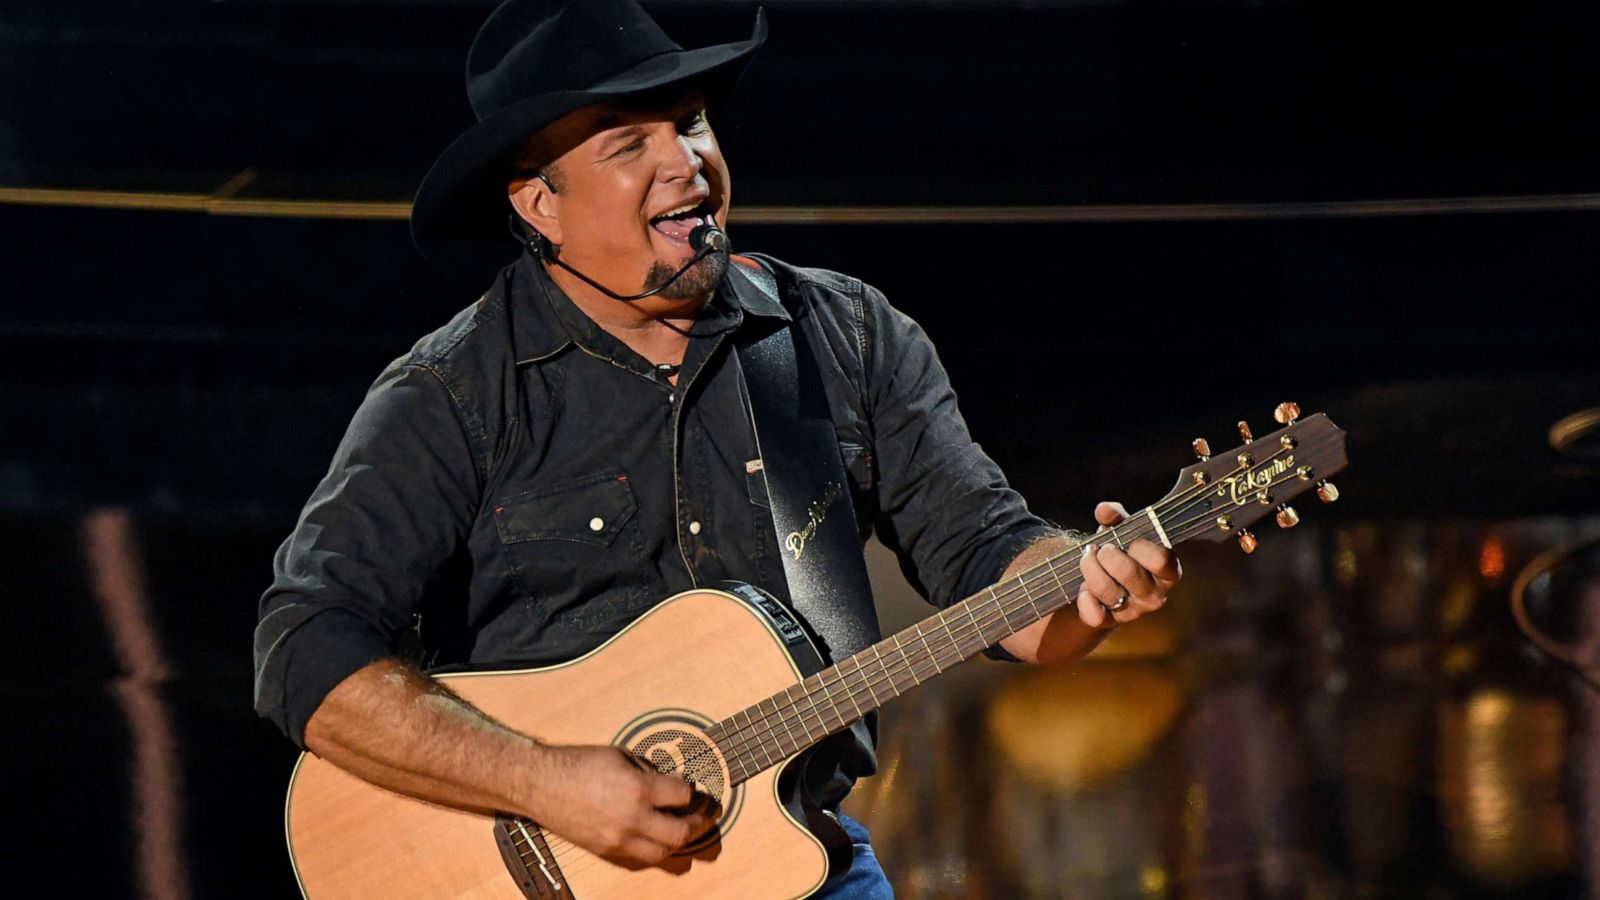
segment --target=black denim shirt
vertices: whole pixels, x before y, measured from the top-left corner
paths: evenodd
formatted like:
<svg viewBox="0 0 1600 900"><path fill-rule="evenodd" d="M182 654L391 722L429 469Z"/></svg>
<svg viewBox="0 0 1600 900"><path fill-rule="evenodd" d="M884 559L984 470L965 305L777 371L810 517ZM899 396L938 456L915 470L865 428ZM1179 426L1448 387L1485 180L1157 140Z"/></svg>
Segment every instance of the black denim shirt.
<svg viewBox="0 0 1600 900"><path fill-rule="evenodd" d="M676 388L658 376L650 364L583 314L529 257L505 269L489 292L384 370L357 411L331 465L274 559L274 581L261 600L255 640L256 708L302 747L305 723L329 691L353 671L382 656L413 655L430 668L550 665L582 655L671 594L732 579L763 586L787 598L761 471L746 471L756 454L731 336L751 316L792 320L816 350L863 539L875 528L921 593L943 606L993 583L1025 545L1048 531L968 434L943 368L924 332L868 285L835 273L768 261L781 287L781 305L755 286L735 264L694 328Z"/></svg>

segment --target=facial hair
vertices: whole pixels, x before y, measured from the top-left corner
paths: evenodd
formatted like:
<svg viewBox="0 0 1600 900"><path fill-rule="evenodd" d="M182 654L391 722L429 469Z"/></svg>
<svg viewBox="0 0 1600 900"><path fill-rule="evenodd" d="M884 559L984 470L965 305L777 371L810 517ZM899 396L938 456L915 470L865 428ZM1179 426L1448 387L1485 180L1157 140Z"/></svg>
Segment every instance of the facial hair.
<svg viewBox="0 0 1600 900"><path fill-rule="evenodd" d="M674 300L683 300L709 297L721 281L727 269L727 254L723 252L713 252L700 260L664 289L656 296ZM652 290L670 280L679 269L660 261L654 261L647 274L644 283L644 290Z"/></svg>

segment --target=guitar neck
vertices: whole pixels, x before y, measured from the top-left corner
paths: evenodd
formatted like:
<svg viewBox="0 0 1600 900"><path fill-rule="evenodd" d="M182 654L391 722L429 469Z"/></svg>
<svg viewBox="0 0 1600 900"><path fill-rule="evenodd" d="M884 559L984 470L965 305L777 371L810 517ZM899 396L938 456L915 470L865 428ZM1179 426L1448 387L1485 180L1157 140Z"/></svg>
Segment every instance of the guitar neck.
<svg viewBox="0 0 1600 900"><path fill-rule="evenodd" d="M732 778L738 783L859 720L879 706L1073 602L1082 583L1077 560L1084 543L1076 543L1065 550L831 666L717 724L713 736L725 750ZM1159 519L1147 509L1114 528L1096 534L1084 542L1124 546L1142 537L1170 545Z"/></svg>

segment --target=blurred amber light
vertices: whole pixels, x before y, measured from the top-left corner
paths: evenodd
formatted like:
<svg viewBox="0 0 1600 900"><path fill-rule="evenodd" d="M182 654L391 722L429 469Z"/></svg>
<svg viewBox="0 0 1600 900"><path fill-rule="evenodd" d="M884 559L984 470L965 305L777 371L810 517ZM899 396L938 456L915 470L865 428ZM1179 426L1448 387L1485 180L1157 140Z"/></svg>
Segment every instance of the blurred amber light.
<svg viewBox="0 0 1600 900"><path fill-rule="evenodd" d="M1462 869L1491 884L1511 886L1539 876L1563 872L1571 864L1572 836L1561 801L1563 750L1567 726L1565 710L1556 698L1531 696L1497 688L1480 690L1441 708L1439 767L1444 820L1450 852Z"/></svg>
<svg viewBox="0 0 1600 900"><path fill-rule="evenodd" d="M998 748L1019 774L1035 782L1066 791L1092 789L1144 761L1160 738L1170 731L1182 707L1185 695L1180 683L1159 664L1117 661L1084 664L1074 671L1042 668L1025 672L1009 680L995 698L988 712L988 727Z"/></svg>

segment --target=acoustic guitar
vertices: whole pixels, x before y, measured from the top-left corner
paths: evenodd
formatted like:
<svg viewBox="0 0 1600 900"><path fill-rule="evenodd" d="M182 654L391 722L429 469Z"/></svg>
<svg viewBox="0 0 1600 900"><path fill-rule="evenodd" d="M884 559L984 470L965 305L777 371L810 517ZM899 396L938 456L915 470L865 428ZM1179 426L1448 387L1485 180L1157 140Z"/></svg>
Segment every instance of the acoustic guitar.
<svg viewBox="0 0 1600 900"><path fill-rule="evenodd" d="M313 900L344 898L525 898L543 900L607 898L798 898L811 894L852 859L849 839L800 787L809 749L886 702L1074 601L1081 584L1076 551L1067 550L828 667L791 611L753 586L691 591L669 597L597 649L571 662L546 668L442 675L449 688L508 726L551 743L618 745L662 772L681 774L718 799L722 811L717 829L663 865L635 870L611 863L518 816L474 813L433 805L370 785L311 754L302 754L292 777L286 807L286 838L301 890ZM1160 501L1085 539L1085 543L1125 545L1142 537L1169 547L1185 541L1236 539L1247 554L1257 547L1249 526L1271 512L1281 527L1295 526L1299 515L1285 502L1313 489L1325 503L1339 496L1329 477L1345 469L1345 434L1320 413L1300 420L1298 407L1283 403L1275 416L1285 427L1257 441L1241 421L1242 447L1213 459L1203 440L1194 442L1199 461L1181 470L1177 485Z"/></svg>

